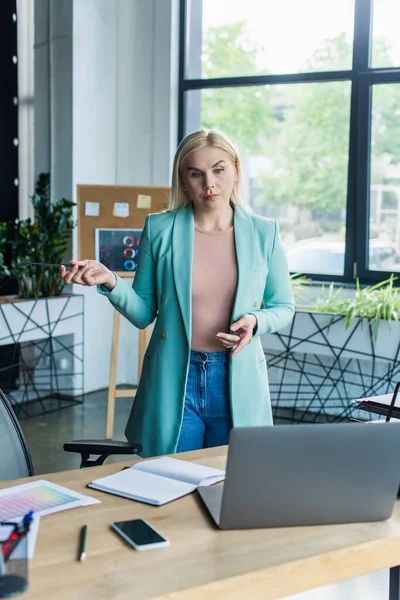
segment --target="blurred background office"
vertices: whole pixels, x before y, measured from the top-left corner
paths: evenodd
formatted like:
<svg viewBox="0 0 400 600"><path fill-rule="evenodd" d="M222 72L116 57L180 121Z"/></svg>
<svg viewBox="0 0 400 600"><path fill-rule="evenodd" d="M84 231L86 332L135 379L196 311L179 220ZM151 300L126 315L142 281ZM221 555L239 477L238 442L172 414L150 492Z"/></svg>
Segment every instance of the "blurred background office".
<svg viewBox="0 0 400 600"><path fill-rule="evenodd" d="M235 141L243 157L244 191L254 212L278 220L291 271L309 277L305 303L312 306L301 316L313 319L314 301L325 281L343 287L345 296L353 295L357 279L363 287L381 282L400 271L400 112L400 43L397 33L400 11L398 0L298 0L236 2L221 0L3 0L0 6L2 89L1 95L0 178L2 189L0 209L2 255L6 267L11 268L10 240L21 258L26 250L15 241L17 219L18 236L30 217L51 237L50 226L35 213L32 194L54 206L63 198L74 203L71 222L58 236L67 242L63 260L77 256L77 184L169 186L172 158L179 139L198 126L220 127ZM0 386L7 393L36 452L32 452L40 472L70 466L59 445L63 439L103 434L110 370L113 310L94 290L64 288L62 297L74 293L65 304L39 302L57 292L57 284L36 292L36 303L11 302L32 286L32 273L14 268L10 277L2 266L0 314ZM265 340L276 419L340 420L350 417L349 402L359 395L385 392L397 374L396 347L388 357L383 351L368 386L362 381L371 363L361 361L346 337L339 343L350 353L353 371L337 361L326 337L322 343L331 353L319 364L291 354L289 363L277 341ZM138 379L138 331L122 320L116 378L117 385L134 388ZM117 399L114 432L120 438L132 398ZM400 303L395 282L385 299L394 320ZM324 383L311 381L315 368L326 369ZM41 313L47 324L28 319L31 310ZM50 455L40 444L54 440L54 452ZM61 334L48 337L51 325L57 322ZM340 309L332 296L328 301L333 314ZM312 394L303 390L304 372ZM38 336L26 332L37 327ZM332 401L338 389L338 406ZM41 388L51 393L40 397Z"/></svg>
<svg viewBox="0 0 400 600"><path fill-rule="evenodd" d="M50 174L51 188L44 186L54 204L61 198L77 203L77 184L144 185L168 186L174 149L184 134L200 126L220 127L236 142L242 155L246 198L255 212L278 220L292 273L304 273L314 282L332 282L353 288L357 277L363 285L379 282L400 271L400 158L398 144L400 129L400 44L397 32L400 10L397 0L280 1L250 0L246 3L221 0L4 0L0 7L2 83L1 104L0 222L34 218L32 195L40 174ZM86 399L80 413L93 401L100 424L104 418L104 399L109 380L111 344L113 310L92 290L65 290L84 294L72 313L81 320L51 343L58 347L47 350L45 341L24 345L15 330L10 339L10 319L1 303L0 383L17 407L32 399L20 381L25 377L35 380L54 358L63 387ZM138 378L138 332L123 320L119 344L117 384L134 387ZM20 291L21 278L2 277L0 294L9 298ZM67 410L52 417L59 427L84 428ZM19 407L21 417L45 413L60 406L51 405L51 399L28 409ZM64 260L77 256L77 229L70 227ZM118 399L116 417L124 422L131 399ZM22 426L35 433L48 422L38 419ZM3 243L4 261L10 268L10 258ZM319 285L306 293L318 295Z"/></svg>
<svg viewBox="0 0 400 600"><path fill-rule="evenodd" d="M168 186L174 149L184 134L200 126L220 127L236 142L242 157L246 197L255 212L278 220L292 273L304 273L315 283L332 281L352 290L357 277L363 285L380 282L400 271L400 158L398 144L400 129L400 44L397 32L400 10L397 0L280 1L250 0L246 3L215 0L4 0L0 7L2 83L1 104L0 222L34 218L32 195L40 174L49 174L52 188L46 188L53 204L61 198L77 203L77 184L144 185ZM32 398L20 379L36 380L41 367L45 372L53 357L64 388L85 399L84 406L75 406L81 416L93 401L99 428L104 420L104 399L109 380L111 344L113 311L93 290L62 290L82 294L72 313L81 320L51 343L58 347L47 350L45 341L24 345L15 330L10 339L10 320L1 304L0 382L17 407ZM123 320L119 342L117 384L134 387L138 378L138 332ZM52 417L59 427L68 426L83 433L80 422L67 410ZM19 407L21 418L60 408L49 400L28 409ZM0 295L21 294L16 277L2 277ZM70 227L64 260L77 256L77 229ZM115 419L125 420L131 399L118 399ZM49 425L39 417L25 426L28 436ZM318 295L320 287L315 285L307 290L309 296ZM3 243L3 258L10 268L10 258Z"/></svg>
<svg viewBox="0 0 400 600"><path fill-rule="evenodd" d="M77 256L77 184L168 186L175 147L185 134L201 126L222 128L237 145L243 158L244 192L254 212L278 220L292 273L302 273L310 279L302 303L308 305L306 331L322 336L315 347L282 354L282 340L265 340L276 422L346 420L351 415L350 402L359 394L384 393L395 381L399 370L397 333L391 334L391 355L382 332L380 355L375 344L377 331L357 347L350 346L348 333L335 344L325 335L330 317L323 323L313 315L323 282L343 287L343 298L353 296L357 280L362 287L379 283L400 272L400 2L396 0L121 0L2 0L0 4L0 188L0 384L20 420L38 474L78 466L77 459L62 452L64 440L104 436L113 330L113 309L95 290L64 288L59 298L55 278L34 292L32 275L15 257L35 259L34 245L58 241L64 261ZM123 319L118 343L117 386L134 389L138 379L138 332ZM375 598L373 575L346 588L328 590L324 598L350 597L355 590L363 598ZM116 402L114 437L121 440L133 398L120 397ZM395 278L384 296L389 318L395 321L400 301ZM62 206L66 219L50 212L39 218L38 206ZM344 346L350 363L338 365L337 349ZM47 242L38 241L38 231L27 219L40 223ZM380 298L370 295L362 298L375 311ZM334 292L328 300L334 314L341 315ZM325 356L319 356L318 345L329 348ZM63 223L58 237L53 228ZM322 597L309 593L306 600Z"/></svg>

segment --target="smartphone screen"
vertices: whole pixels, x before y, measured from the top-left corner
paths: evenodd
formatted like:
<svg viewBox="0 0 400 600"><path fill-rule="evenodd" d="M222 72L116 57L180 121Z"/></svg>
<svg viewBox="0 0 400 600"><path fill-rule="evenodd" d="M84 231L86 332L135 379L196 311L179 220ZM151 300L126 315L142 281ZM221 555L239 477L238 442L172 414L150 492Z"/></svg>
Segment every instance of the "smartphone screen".
<svg viewBox="0 0 400 600"><path fill-rule="evenodd" d="M129 543L138 550L165 546L169 545L169 541L162 536L145 521L141 519L132 520L112 523L112 528L118 533Z"/></svg>

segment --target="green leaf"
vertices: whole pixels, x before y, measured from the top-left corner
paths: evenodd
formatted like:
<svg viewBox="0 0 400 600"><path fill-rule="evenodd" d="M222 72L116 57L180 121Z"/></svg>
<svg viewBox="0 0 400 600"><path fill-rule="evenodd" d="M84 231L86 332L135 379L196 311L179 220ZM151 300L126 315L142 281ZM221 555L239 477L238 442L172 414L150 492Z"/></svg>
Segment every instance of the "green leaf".
<svg viewBox="0 0 400 600"><path fill-rule="evenodd" d="M370 286L362 288L357 278L353 297L342 299L341 296L344 288L335 288L334 281L329 285L327 294L325 284L320 287L320 294L310 309L317 312L326 313L333 313L339 315L345 315L345 329L348 329L350 325L355 318L366 318L368 322L371 326L374 338L378 337L379 325L382 319L390 323L392 320L399 321L400 307L400 290L393 285L397 277L392 274L389 278Z"/></svg>
<svg viewBox="0 0 400 600"><path fill-rule="evenodd" d="M22 297L34 297L56 295L60 294L64 285L58 274L51 271L44 272L43 268L33 268L25 263L30 262L42 262L57 263L61 262L67 249L72 230L75 225L72 212L75 204L69 200L64 198L51 202L50 174L46 173L41 173L38 178L32 200L35 217L34 223L31 219L10 221L6 223L0 221L0 278L6 274L17 279L19 288L19 292ZM10 265L8 269L4 262L3 253L10 257Z"/></svg>

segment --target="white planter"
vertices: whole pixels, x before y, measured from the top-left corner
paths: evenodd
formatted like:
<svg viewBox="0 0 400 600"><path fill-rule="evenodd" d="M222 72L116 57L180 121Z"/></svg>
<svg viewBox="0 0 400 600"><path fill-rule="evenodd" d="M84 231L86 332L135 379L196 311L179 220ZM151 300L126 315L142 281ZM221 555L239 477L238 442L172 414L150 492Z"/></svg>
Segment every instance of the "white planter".
<svg viewBox="0 0 400 600"><path fill-rule="evenodd" d="M291 326L279 333L263 337L263 345L269 367L269 373L272 403L275 409L283 408L301 412L306 411L312 413L311 417L301 416L302 420L313 420L317 414L322 420L326 417L348 418L353 411L352 400L361 397L390 392L400 376L400 323L383 321L379 325L377 339L373 335L373 330L366 319L354 319L346 331L344 317L333 315L298 311ZM363 418L368 418L365 412Z"/></svg>
<svg viewBox="0 0 400 600"><path fill-rule="evenodd" d="M20 405L30 401L51 397L76 397L82 395L83 389L83 314L84 300L82 295L62 295L57 297L30 300L8 297L0 298L0 346L18 344L20 352L20 366L19 389L8 393L11 403Z"/></svg>

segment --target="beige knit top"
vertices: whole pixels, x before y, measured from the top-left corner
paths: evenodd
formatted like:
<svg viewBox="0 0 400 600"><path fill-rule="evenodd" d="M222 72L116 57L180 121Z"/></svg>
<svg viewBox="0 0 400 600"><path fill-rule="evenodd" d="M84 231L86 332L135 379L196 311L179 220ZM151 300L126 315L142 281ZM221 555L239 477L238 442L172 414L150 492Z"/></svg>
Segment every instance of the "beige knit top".
<svg viewBox="0 0 400 600"><path fill-rule="evenodd" d="M192 349L204 351L224 351L225 349L215 337L218 332L224 332L229 333L234 300L237 286L238 274L233 224L228 230L213 232L206 232L195 227L194 236L192 275Z"/></svg>

